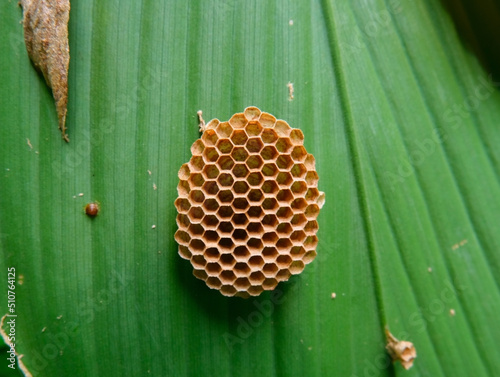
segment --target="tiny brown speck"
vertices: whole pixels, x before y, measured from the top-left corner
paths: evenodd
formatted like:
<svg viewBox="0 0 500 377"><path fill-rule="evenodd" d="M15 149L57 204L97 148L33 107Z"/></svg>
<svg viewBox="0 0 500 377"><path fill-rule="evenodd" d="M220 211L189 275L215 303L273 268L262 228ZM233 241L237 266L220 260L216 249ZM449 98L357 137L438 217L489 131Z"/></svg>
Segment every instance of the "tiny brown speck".
<svg viewBox="0 0 500 377"><path fill-rule="evenodd" d="M88 216L93 217L97 216L97 215L99 211L99 206L97 203L93 202L92 203L88 203L85 208L85 212Z"/></svg>

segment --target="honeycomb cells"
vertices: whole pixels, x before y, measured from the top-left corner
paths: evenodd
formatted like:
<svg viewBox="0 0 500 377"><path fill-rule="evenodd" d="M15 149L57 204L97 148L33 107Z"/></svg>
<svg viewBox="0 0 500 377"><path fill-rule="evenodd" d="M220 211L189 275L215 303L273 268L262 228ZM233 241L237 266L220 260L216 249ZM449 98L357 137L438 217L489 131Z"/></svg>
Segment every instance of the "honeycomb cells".
<svg viewBox="0 0 500 377"><path fill-rule="evenodd" d="M224 296L256 297L265 290L273 290L279 282L302 272L306 264L312 262L316 255L318 223L316 219L324 202L324 194L317 189L318 175L315 169L315 158L303 146L304 134L298 129L293 129L284 121L253 107L248 107L242 113L234 114L227 123L214 119L208 123L201 137L191 146L192 157L179 171L178 197L175 202L178 228L175 238L179 245L179 255L192 263L194 275L205 282L210 288L219 290Z"/></svg>

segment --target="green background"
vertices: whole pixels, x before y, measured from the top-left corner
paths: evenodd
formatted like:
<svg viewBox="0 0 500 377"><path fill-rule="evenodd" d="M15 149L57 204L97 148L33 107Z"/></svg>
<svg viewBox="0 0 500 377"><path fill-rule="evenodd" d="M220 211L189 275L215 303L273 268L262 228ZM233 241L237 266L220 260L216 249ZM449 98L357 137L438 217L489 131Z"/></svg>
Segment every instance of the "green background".
<svg viewBox="0 0 500 377"><path fill-rule="evenodd" d="M112 1L72 2L69 27L70 61L68 115L69 145L61 140L51 91L29 62L23 40L22 12L15 1L0 3L0 253L0 272L6 288L0 288L0 307L6 308L7 267L16 267L17 349L33 376L488 376L500 370L500 231L500 95L488 68L484 69L458 33L444 6L436 0L350 1ZM177 171L190 157L190 145L199 137L196 112L201 109L205 119L227 120L251 104L304 131L306 149L316 157L320 189L326 193L326 203L319 216L318 258L300 275L255 299L225 298L191 275L191 265L179 257L174 239ZM396 336L414 343L419 354L410 372L391 364L385 348L384 326ZM91 200L99 201L103 211L93 220L84 215L83 208ZM293 82L295 99L288 100L287 82Z"/></svg>

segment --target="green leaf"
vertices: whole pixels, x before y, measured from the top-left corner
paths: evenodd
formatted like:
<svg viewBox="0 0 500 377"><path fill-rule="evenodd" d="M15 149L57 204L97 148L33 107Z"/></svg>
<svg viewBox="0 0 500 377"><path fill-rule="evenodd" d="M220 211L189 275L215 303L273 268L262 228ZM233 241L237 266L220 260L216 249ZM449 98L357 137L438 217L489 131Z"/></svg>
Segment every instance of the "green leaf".
<svg viewBox="0 0 500 377"><path fill-rule="evenodd" d="M71 143L61 141L52 93L27 59L21 24L22 12L15 2L1 3L0 116L0 269L5 285L0 296L1 313L7 312L7 267L16 267L16 350L33 376L394 376L488 376L500 369L500 292L500 149L500 95L496 84L463 45L446 10L436 1L316 1L306 2L224 1L160 2L115 0L104 2L73 2L71 11L68 128ZM318 258L300 275L253 300L226 298L192 276L190 264L179 257L174 239L177 171L190 157L190 145L199 137L196 112L201 108L205 119L226 119L252 104L304 131L306 149L315 155L326 203L320 214ZM385 327L397 337L414 343L418 356L409 372L392 364L385 348ZM102 212L93 220L83 213L86 202L99 201ZM287 83L294 85L294 99L290 102Z"/></svg>

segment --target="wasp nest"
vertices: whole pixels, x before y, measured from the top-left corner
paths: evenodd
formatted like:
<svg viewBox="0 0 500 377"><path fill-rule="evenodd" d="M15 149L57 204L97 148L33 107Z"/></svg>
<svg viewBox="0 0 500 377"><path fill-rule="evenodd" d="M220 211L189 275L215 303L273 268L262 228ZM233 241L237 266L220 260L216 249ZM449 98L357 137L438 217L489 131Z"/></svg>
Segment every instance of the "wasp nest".
<svg viewBox="0 0 500 377"><path fill-rule="evenodd" d="M214 119L207 124L201 137L191 147L192 157L179 171L178 197L174 203L178 211L177 220L178 228L175 238L179 244L179 253L182 258L190 260L196 277L205 281L210 288L217 289L224 295L246 297L259 295L263 290L273 290L279 282L288 280L291 275L299 274L316 256L318 222L315 220L324 201L324 194L317 189L318 175L315 169L315 159L303 146L303 133L298 129L293 129L284 121L251 106L242 113L235 114L227 123Z"/></svg>

